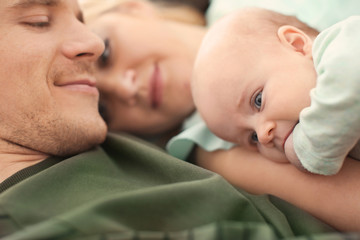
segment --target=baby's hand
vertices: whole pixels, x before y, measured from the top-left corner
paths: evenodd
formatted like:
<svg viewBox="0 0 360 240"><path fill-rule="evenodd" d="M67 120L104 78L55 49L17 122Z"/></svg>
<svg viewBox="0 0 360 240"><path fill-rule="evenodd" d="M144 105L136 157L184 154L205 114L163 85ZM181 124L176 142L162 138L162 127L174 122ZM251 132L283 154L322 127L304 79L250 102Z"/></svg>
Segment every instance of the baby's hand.
<svg viewBox="0 0 360 240"><path fill-rule="evenodd" d="M293 133L291 133L288 137L288 139L286 140L284 148L285 154L290 163L297 167L300 170L305 172L307 171L302 165L296 154L294 149L293 138Z"/></svg>

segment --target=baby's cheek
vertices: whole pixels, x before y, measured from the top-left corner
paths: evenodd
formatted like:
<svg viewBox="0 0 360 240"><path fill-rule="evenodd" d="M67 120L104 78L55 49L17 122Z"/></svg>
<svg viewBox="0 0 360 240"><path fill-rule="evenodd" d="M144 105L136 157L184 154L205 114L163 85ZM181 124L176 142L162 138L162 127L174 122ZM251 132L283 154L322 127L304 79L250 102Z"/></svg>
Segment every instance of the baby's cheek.
<svg viewBox="0 0 360 240"><path fill-rule="evenodd" d="M286 157L285 153L284 153L280 151L274 147L270 148L264 147L260 147L259 150L260 154L272 161L280 163L289 163L288 159Z"/></svg>

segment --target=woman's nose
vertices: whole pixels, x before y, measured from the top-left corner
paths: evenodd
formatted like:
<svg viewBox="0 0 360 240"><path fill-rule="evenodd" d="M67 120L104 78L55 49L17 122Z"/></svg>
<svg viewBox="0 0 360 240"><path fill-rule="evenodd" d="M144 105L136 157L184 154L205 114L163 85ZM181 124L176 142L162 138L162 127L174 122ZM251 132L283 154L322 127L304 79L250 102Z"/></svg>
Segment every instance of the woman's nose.
<svg viewBox="0 0 360 240"><path fill-rule="evenodd" d="M136 79L136 73L133 69L129 69L122 73L113 74L116 76L104 76L98 80L98 87L101 93L105 94L108 98L119 99L128 105L132 106L136 104L136 98L138 90L138 85Z"/></svg>

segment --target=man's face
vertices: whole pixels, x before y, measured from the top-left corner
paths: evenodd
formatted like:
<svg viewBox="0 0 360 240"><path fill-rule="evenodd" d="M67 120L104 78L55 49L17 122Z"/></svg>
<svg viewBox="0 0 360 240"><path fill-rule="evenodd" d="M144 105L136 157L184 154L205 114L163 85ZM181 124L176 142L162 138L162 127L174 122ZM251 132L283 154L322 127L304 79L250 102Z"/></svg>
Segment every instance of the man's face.
<svg viewBox="0 0 360 240"><path fill-rule="evenodd" d="M211 130L218 136L227 140L260 152L265 156L276 161L287 161L284 154L284 143L298 121L300 111L310 104L310 90L315 86L316 75L311 58L307 58L302 55L282 45L276 38L266 39L253 38L241 39L229 22L225 24L221 24L209 32L204 41L197 58L195 68L194 97L196 106Z"/></svg>
<svg viewBox="0 0 360 240"><path fill-rule="evenodd" d="M1 88L0 101L0 136L2 141L21 146L48 154L57 155L69 155L85 150L103 141L106 134L106 126L97 111L98 97L98 92L95 87L95 79L92 73L92 63L97 59L104 49L102 41L87 29L82 22L82 17L76 0L0 0L0 84Z"/></svg>

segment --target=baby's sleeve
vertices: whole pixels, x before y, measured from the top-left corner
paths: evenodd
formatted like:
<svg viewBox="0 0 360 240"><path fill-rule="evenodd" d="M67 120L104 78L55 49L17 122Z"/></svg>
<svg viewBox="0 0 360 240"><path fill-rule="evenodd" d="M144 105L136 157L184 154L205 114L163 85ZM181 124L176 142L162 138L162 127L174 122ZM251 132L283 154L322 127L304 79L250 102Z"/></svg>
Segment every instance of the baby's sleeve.
<svg viewBox="0 0 360 240"><path fill-rule="evenodd" d="M314 64L318 75L316 87L310 91L311 101L311 106L306 108L301 111L299 124L295 127L293 137L295 151L303 166L310 172L327 175L336 174L342 166L344 160L349 152L358 141L360 134L360 63L359 59L360 55L360 16L351 17L327 29L318 35L314 43L313 52Z"/></svg>
<svg viewBox="0 0 360 240"><path fill-rule="evenodd" d="M182 132L172 138L168 143L166 147L167 152L171 155L178 158L183 160L187 160L193 148L196 146L200 147L206 151L210 152L218 150L227 150L236 145L226 141L219 138L212 133L207 127L205 123L196 111L190 118L185 121Z"/></svg>

